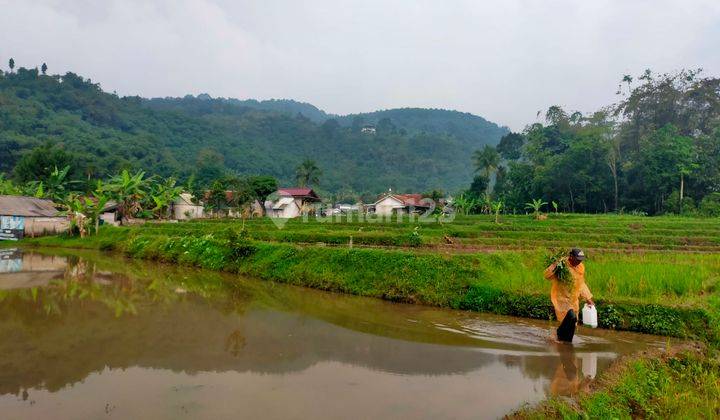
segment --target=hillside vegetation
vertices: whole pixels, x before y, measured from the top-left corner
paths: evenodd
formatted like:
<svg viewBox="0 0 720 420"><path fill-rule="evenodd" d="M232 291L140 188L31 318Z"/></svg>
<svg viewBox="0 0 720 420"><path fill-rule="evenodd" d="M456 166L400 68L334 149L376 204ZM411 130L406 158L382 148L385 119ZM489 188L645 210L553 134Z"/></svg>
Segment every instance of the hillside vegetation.
<svg viewBox="0 0 720 420"><path fill-rule="evenodd" d="M20 69L15 72L0 74L0 173L12 174L21 158L33 148L46 146L50 156L56 148L70 153L73 179L103 179L125 168L142 169L163 176L173 175L182 180L195 173L200 180L215 178L224 173L272 175L283 184L294 184L295 167L306 158L313 158L323 172L320 190L377 193L392 188L397 191L457 190L471 179L473 170L470 154L483 145L496 143L507 130L476 116L450 111L410 109L390 111L375 135L362 133L358 124L342 124L311 105L290 101L243 101L228 99L213 99L207 96L147 100L139 97L121 97L103 91L98 84L72 73L62 75L44 75L35 70Z"/></svg>

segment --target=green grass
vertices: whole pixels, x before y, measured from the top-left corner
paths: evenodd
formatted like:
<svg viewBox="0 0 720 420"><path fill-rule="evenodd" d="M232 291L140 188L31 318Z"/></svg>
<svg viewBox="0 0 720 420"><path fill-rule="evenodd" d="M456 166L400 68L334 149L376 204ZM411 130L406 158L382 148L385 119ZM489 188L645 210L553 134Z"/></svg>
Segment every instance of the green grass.
<svg viewBox="0 0 720 420"><path fill-rule="evenodd" d="M431 223L386 221L367 222L354 218L348 221L346 217L328 219L291 220L280 230L267 218L249 220L246 224L247 231L251 238L264 241L303 243L313 244L319 242L332 245L347 245L352 237L356 246L410 247L419 245L409 240L409 234L418 225L423 244L418 248L467 249L526 249L581 245L586 248L595 250L658 250L692 252L720 252L720 222L716 219L665 217L650 218L646 217L595 215L551 215L546 221L536 221L526 216L504 216L501 224L496 224L491 216L459 216L451 222L437 223L431 218ZM241 226L241 221L204 220L177 224L159 224L142 227L147 234L163 234L167 235L184 234L199 235L218 232L230 226ZM456 245L447 246L447 237Z"/></svg>
<svg viewBox="0 0 720 420"><path fill-rule="evenodd" d="M250 223L247 230L239 234L240 223L207 221L176 224L156 224L130 228L105 228L100 235L85 239L53 237L27 240L28 244L65 247L79 247L121 251L133 257L177 263L246 274L265 279L321 289L398 301L544 319L551 319L553 313L548 296L549 284L542 276L544 250L535 249L473 253L448 253L422 247L410 247L402 250L382 248L307 246L257 240L255 233L272 224L266 218ZM719 336L717 286L720 279L720 255L712 253L668 252L617 253L605 250L592 253L586 264L588 284L595 295L602 327L717 341ZM412 225L387 226L382 235L406 236ZM292 221L288 231L317 230L317 226L308 226ZM469 223L469 227L478 230L476 224Z"/></svg>
<svg viewBox="0 0 720 420"><path fill-rule="evenodd" d="M533 419L556 418L570 419L603 418L625 419L640 418L660 419L677 418L717 418L720 414L720 362L708 351L686 351L671 355L653 354L641 356L625 362L614 372L606 373L600 383L600 388L594 392L582 394L571 401L564 399L552 399L542 403L537 407L516 413L510 418Z"/></svg>

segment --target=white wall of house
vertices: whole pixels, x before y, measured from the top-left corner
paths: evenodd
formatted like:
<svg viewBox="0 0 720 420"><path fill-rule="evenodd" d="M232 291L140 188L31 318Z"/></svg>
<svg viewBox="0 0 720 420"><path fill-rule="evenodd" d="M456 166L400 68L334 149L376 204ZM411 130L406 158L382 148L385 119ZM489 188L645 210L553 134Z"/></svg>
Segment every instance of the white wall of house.
<svg viewBox="0 0 720 420"><path fill-rule="evenodd" d="M269 216L279 218L293 218L301 216L301 212L302 200L298 198L288 197L281 197L279 200L272 204L272 208L268 213Z"/></svg>
<svg viewBox="0 0 720 420"><path fill-rule="evenodd" d="M375 205L375 214L384 216L388 216L402 211L406 205L398 199L392 196L388 196L378 201Z"/></svg>
<svg viewBox="0 0 720 420"><path fill-rule="evenodd" d="M172 218L176 220L184 220L204 217L204 207L199 205L194 205L182 203L178 203L173 206L173 211Z"/></svg>
<svg viewBox="0 0 720 420"><path fill-rule="evenodd" d="M204 217L204 206L195 204L192 201L192 195L188 193L182 193L175 201L172 206L172 219L179 220L184 220Z"/></svg>

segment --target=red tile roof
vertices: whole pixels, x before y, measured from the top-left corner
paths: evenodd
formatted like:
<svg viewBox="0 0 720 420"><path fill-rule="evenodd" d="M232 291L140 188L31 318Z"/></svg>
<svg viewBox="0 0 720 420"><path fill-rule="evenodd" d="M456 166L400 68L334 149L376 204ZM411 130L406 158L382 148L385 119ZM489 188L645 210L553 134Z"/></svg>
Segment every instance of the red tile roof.
<svg viewBox="0 0 720 420"><path fill-rule="evenodd" d="M310 188L281 188L276 192L282 196L290 196L295 197L316 199L319 200L319 198L315 192Z"/></svg>
<svg viewBox="0 0 720 420"><path fill-rule="evenodd" d="M422 194L386 194L381 196L378 202L388 197L392 197L402 202L406 206L421 207L426 208L430 206L422 202L423 198L424 198Z"/></svg>
<svg viewBox="0 0 720 420"><path fill-rule="evenodd" d="M423 198L422 194L394 194L395 197L403 201L404 204L410 206L426 206L420 202Z"/></svg>
<svg viewBox="0 0 720 420"><path fill-rule="evenodd" d="M309 188L281 188L277 190L280 195L305 196L314 194L313 190Z"/></svg>

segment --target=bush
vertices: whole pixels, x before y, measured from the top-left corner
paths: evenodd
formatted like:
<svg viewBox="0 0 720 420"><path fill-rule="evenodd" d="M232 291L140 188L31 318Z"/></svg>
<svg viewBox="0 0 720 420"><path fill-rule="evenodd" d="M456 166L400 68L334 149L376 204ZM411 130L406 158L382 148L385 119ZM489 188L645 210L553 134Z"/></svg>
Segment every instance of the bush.
<svg viewBox="0 0 720 420"><path fill-rule="evenodd" d="M674 190L667 199L664 204L664 209L666 213L683 214L690 214L695 213L696 209L694 201L691 197L685 196L682 201L682 209L680 209L680 195L678 190Z"/></svg>
<svg viewBox="0 0 720 420"><path fill-rule="evenodd" d="M715 192L705 196L700 203L699 208L700 214L707 216L716 217L720 217L720 192Z"/></svg>

